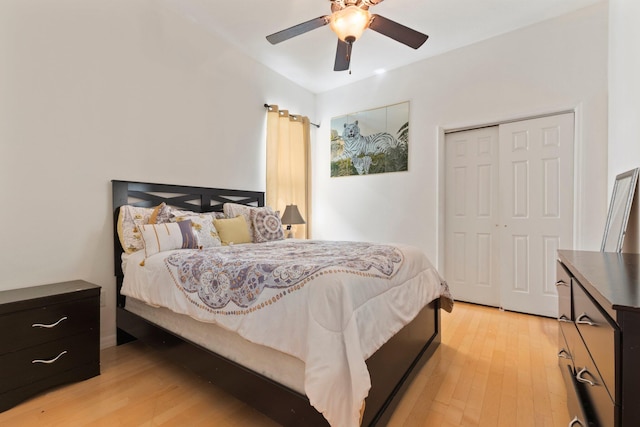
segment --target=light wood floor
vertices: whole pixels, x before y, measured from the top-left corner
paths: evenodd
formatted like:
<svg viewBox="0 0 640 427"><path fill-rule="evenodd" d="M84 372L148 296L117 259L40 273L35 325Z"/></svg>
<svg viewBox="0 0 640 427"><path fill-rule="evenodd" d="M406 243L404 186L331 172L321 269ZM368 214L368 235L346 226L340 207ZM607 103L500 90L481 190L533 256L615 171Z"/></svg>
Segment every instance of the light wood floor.
<svg viewBox="0 0 640 427"><path fill-rule="evenodd" d="M457 426L542 426L565 427L569 420L566 408L565 390L557 363L557 320L501 311L496 309L457 302L452 313L442 312L442 343L434 355L421 370L406 392L390 421L390 426L416 427ZM277 426L274 422L209 384L164 361L137 342L106 349L101 352L101 375L83 382L65 386L41 395L0 414L0 426L65 426L210 426L263 427Z"/></svg>

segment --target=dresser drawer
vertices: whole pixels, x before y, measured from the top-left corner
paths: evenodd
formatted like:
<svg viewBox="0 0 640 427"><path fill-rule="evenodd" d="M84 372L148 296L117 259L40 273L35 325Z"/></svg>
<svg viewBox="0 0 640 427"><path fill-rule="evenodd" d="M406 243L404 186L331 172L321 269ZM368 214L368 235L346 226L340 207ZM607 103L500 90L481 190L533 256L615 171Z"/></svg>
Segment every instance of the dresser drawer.
<svg viewBox="0 0 640 427"><path fill-rule="evenodd" d="M562 323L561 321L558 336L559 334L558 345L559 343L558 352L558 361L560 366L568 365L573 369L575 368L574 361L574 349L578 340L580 339L577 329L573 323Z"/></svg>
<svg viewBox="0 0 640 427"><path fill-rule="evenodd" d="M615 373L616 359L616 348L618 330L616 326L612 325L608 317L593 301L579 284L574 282L573 292L574 296L575 323L592 359L600 374L613 401L616 402L616 378Z"/></svg>
<svg viewBox="0 0 640 427"><path fill-rule="evenodd" d="M91 332L76 335L52 342L5 354L0 357L0 394L30 383L34 383L44 378L50 377L86 364L92 364L99 365L99 331Z"/></svg>
<svg viewBox="0 0 640 427"><path fill-rule="evenodd" d="M573 316L571 300L571 276L566 270L562 263L558 262L556 272L557 279L556 284L556 288L558 295L558 319L564 319L573 320Z"/></svg>
<svg viewBox="0 0 640 427"><path fill-rule="evenodd" d="M3 342L1 353L13 352L21 349L55 340L87 331L99 325L99 298L85 298L64 303L49 305L22 311L15 312L0 316L0 325L11 325L11 327L0 328L0 342Z"/></svg>
<svg viewBox="0 0 640 427"><path fill-rule="evenodd" d="M569 426L574 427L593 427L596 425L591 414L589 414L583 404L580 391L581 385L576 382L574 372L570 367L561 365L561 370L567 393L567 406L569 413Z"/></svg>
<svg viewBox="0 0 640 427"><path fill-rule="evenodd" d="M593 409L593 415L598 426L604 427L615 426L615 412L616 408L614 403L597 368L584 343L576 346L574 350L575 378L580 385L585 394L586 400Z"/></svg>

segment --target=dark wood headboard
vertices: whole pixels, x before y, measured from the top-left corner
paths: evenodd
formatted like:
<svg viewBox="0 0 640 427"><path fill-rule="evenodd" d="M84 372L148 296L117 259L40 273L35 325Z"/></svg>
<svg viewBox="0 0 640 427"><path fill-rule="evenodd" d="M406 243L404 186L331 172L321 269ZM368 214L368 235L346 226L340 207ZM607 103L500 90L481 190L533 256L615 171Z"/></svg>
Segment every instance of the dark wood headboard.
<svg viewBox="0 0 640 427"><path fill-rule="evenodd" d="M200 212L222 211L224 203L236 203L254 206L265 206L265 192L199 187L112 180L112 186L114 229L114 267L117 280L118 306L123 307L125 299L120 293L123 277L121 256L123 252L117 232L117 221L120 207L127 204L140 207L154 207L163 202L178 209Z"/></svg>

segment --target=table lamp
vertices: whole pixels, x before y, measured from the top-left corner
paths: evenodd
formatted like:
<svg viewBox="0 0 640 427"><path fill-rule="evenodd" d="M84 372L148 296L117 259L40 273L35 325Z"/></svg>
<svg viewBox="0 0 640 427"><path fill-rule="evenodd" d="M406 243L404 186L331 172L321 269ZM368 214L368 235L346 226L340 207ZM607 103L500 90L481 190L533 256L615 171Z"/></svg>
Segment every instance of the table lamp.
<svg viewBox="0 0 640 427"><path fill-rule="evenodd" d="M297 206L292 204L293 205L287 205L281 219L281 222L286 225L287 234L286 238L292 238L293 234L291 229L291 225L296 224L306 224L300 213Z"/></svg>

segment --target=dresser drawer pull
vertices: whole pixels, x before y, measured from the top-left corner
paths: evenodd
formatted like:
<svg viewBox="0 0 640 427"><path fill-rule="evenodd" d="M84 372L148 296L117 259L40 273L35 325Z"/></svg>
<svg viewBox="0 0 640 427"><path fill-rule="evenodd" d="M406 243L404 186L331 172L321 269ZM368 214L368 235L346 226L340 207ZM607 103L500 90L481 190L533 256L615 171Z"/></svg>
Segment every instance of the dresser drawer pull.
<svg viewBox="0 0 640 427"><path fill-rule="evenodd" d="M63 351L56 357L52 359L48 360L42 360L38 359L32 360L31 364L38 364L36 363L45 364L50 364L54 363L60 358L68 352L66 351L67 350Z"/></svg>
<svg viewBox="0 0 640 427"><path fill-rule="evenodd" d="M568 427L573 427L577 426L584 427L584 425L580 419L576 416L569 422Z"/></svg>
<svg viewBox="0 0 640 427"><path fill-rule="evenodd" d="M558 353L557 355L559 358L570 359L571 359L570 353L566 350L565 349L561 349Z"/></svg>
<svg viewBox="0 0 640 427"><path fill-rule="evenodd" d="M562 286L569 286L569 284L563 280L558 280L555 284L557 287Z"/></svg>
<svg viewBox="0 0 640 427"><path fill-rule="evenodd" d="M597 323L593 322L588 316L586 313L582 313L576 320L576 324L585 324L591 326L597 326Z"/></svg>
<svg viewBox="0 0 640 427"><path fill-rule="evenodd" d="M65 316L61 318L56 322L51 324L46 324L36 323L32 324L32 327L37 328L35 327L42 328L53 328L60 324L62 322L68 319L67 316Z"/></svg>
<svg viewBox="0 0 640 427"><path fill-rule="evenodd" d="M558 319L558 321L562 322L566 322L570 323L572 322L567 316L563 314Z"/></svg>
<svg viewBox="0 0 640 427"><path fill-rule="evenodd" d="M587 374L593 377L593 375L588 371L586 367L580 370L576 375L576 380L582 383L589 384L590 386L594 386L598 385L594 382L590 380L583 377L583 374Z"/></svg>

